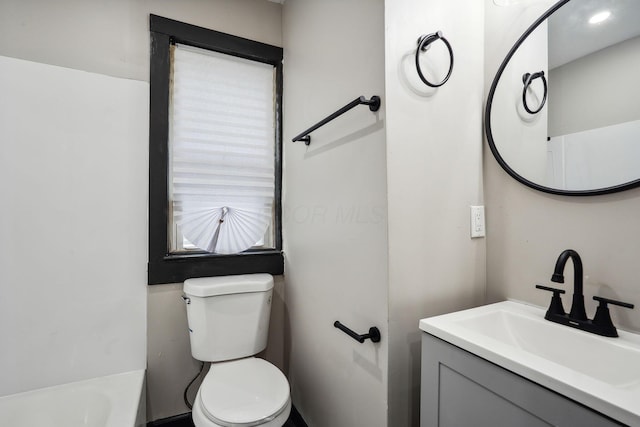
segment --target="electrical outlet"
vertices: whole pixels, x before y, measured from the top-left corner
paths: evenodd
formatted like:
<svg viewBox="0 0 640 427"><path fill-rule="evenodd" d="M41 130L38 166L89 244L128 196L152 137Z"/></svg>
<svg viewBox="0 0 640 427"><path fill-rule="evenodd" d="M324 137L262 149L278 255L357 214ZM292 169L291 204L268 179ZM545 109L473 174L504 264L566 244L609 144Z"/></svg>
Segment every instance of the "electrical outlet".
<svg viewBox="0 0 640 427"><path fill-rule="evenodd" d="M484 206L471 206L471 238L485 237L485 221Z"/></svg>

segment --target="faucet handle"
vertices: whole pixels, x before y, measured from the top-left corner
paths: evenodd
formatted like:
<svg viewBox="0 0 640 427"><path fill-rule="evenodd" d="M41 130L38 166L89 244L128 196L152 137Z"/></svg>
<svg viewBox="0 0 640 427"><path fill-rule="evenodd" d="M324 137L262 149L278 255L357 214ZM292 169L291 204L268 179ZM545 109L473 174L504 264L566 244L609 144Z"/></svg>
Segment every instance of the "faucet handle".
<svg viewBox="0 0 640 427"><path fill-rule="evenodd" d="M617 305L626 308L633 309L635 305L628 303L619 301L597 296L593 296L593 299L599 302L592 324L599 330L598 334L611 337L617 337L618 335L617 331L611 319L607 304Z"/></svg>
<svg viewBox="0 0 640 427"><path fill-rule="evenodd" d="M538 289L549 291L554 293L554 294L558 293L559 294L564 294L566 290L550 287L545 286L543 285L537 284L534 286Z"/></svg>
<svg viewBox="0 0 640 427"><path fill-rule="evenodd" d="M565 290L556 288L548 287L543 285L537 284L535 287L542 290L553 292L551 303L546 313L545 318L547 319L552 316L557 315L561 316L566 314L563 307L562 302L560 295L565 293Z"/></svg>
<svg viewBox="0 0 640 427"><path fill-rule="evenodd" d="M620 306L626 308L632 309L634 308L634 304L619 301L606 298L597 296L593 296L593 299L599 302L600 302L600 306L604 305L609 304Z"/></svg>

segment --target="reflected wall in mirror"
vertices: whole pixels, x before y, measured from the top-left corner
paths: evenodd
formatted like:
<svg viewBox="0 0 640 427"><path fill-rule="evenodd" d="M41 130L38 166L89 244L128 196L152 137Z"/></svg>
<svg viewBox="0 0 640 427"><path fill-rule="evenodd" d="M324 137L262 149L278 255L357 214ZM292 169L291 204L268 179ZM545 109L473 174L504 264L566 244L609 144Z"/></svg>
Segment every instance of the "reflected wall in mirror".
<svg viewBox="0 0 640 427"><path fill-rule="evenodd" d="M498 70L490 90L486 108L485 125L489 145L498 162L512 177L533 188L549 193L571 195L594 195L614 192L640 186L640 33L640 0L562 0L555 4L527 30L510 51Z"/></svg>

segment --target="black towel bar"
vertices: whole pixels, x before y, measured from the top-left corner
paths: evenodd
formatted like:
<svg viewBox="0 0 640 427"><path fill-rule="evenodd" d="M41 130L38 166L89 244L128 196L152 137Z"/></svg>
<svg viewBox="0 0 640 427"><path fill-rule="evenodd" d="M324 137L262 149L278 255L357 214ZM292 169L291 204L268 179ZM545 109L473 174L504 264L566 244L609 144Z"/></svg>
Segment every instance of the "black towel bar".
<svg viewBox="0 0 640 427"><path fill-rule="evenodd" d="M380 332L377 327L371 327L368 334L358 334L338 321L334 321L334 327L338 328L357 341L363 344L366 339L371 339L372 342L380 342L381 338Z"/></svg>
<svg viewBox="0 0 640 427"><path fill-rule="evenodd" d="M368 101L363 95L357 98L337 111L322 120L309 128L292 139L292 142L300 141L304 141L307 146L310 144L311 138L310 133L327 123L355 107L362 104L369 106L370 111L374 112L379 109L381 101L379 96L374 95Z"/></svg>

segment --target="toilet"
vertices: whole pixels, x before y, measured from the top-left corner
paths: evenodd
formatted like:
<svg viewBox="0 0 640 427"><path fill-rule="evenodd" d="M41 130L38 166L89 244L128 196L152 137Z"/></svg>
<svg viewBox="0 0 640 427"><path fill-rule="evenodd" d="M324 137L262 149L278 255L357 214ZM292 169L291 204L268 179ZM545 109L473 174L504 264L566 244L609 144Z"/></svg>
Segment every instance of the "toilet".
<svg viewBox="0 0 640 427"><path fill-rule="evenodd" d="M193 406L192 417L196 427L248 427L252 426L283 427L291 411L290 389L287 379L279 369L270 363L254 356L266 348L274 278L268 274L249 274L243 275L188 279L184 283L184 298L186 302L192 356L198 360L212 363L198 391Z"/></svg>

